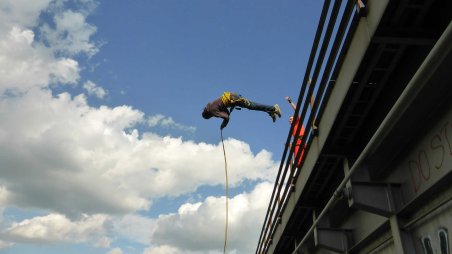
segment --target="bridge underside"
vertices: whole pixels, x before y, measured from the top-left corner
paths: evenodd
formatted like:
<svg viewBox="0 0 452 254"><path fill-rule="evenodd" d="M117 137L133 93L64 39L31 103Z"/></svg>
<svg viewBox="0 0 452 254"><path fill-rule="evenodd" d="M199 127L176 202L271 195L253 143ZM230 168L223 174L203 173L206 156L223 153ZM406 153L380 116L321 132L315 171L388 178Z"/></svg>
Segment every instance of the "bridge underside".
<svg viewBox="0 0 452 254"><path fill-rule="evenodd" d="M367 16L361 17L342 64L334 71L331 79L336 80L322 115L317 119L319 134L314 137L292 194L268 249L268 253L293 253L296 247L300 253L371 253L376 252L417 253L423 250L427 235L438 236L441 229L452 229L450 217L452 206L452 102L452 54L451 47L438 53L432 50L440 44L452 19L452 1L441 0L421 1L414 0L388 1L370 1L366 2ZM392 122L385 136L365 159L364 163L353 175L343 192L343 197L332 206L314 231L303 244L299 244L350 169L361 154L398 100L404 97L408 86L414 82L423 82L421 88L409 103L402 105L405 109L397 121ZM363 41L367 41L364 49L360 48ZM357 68L347 68L353 65Z"/></svg>

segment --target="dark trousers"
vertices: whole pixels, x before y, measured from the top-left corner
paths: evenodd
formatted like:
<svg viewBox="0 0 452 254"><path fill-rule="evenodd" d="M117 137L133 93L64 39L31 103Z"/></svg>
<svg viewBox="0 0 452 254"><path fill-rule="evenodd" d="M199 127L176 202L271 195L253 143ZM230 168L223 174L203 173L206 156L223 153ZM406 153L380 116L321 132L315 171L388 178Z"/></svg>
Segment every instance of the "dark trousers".
<svg viewBox="0 0 452 254"><path fill-rule="evenodd" d="M239 94L233 93L231 93L232 106L235 107L239 107L246 108L250 110L262 111L267 112L273 112L274 110L274 106L267 105L251 101L243 97Z"/></svg>

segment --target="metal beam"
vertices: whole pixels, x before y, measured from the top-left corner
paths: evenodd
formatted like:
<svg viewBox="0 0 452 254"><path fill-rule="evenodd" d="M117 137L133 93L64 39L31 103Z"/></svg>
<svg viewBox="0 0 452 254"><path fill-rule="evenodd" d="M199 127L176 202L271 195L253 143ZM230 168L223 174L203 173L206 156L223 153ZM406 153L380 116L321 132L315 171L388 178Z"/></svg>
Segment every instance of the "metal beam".
<svg viewBox="0 0 452 254"><path fill-rule="evenodd" d="M399 221L396 215L394 215L389 218L394 245L396 253L403 254L407 254L416 253L413 240L411 236L408 232L401 230L399 223Z"/></svg>
<svg viewBox="0 0 452 254"><path fill-rule="evenodd" d="M316 228L314 232L314 236L315 246L319 246L332 251L339 253L346 253L351 245L351 237L352 231L350 230L339 229L327 228Z"/></svg>
<svg viewBox="0 0 452 254"><path fill-rule="evenodd" d="M365 182L352 182L350 187L349 185L345 190L345 194L348 199L349 206L355 208L376 214L387 217L397 213L403 205L401 188L400 184Z"/></svg>

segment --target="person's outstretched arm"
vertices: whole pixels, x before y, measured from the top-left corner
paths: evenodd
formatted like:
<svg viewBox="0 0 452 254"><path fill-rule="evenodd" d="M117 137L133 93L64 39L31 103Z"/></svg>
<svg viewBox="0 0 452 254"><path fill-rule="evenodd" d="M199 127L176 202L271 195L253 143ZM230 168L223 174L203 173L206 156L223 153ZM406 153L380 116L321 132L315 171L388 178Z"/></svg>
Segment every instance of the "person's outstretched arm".
<svg viewBox="0 0 452 254"><path fill-rule="evenodd" d="M215 116L223 119L223 121L220 127L222 129L224 129L227 125L229 121L229 113L230 115L229 111L217 111L213 113L214 115Z"/></svg>
<svg viewBox="0 0 452 254"><path fill-rule="evenodd" d="M220 127L221 130L225 128L227 125L229 121L229 118L224 118L222 123Z"/></svg>
<svg viewBox="0 0 452 254"><path fill-rule="evenodd" d="M294 111L295 109L296 111L296 105L294 104L289 96L286 96L285 98L291 105Z"/></svg>

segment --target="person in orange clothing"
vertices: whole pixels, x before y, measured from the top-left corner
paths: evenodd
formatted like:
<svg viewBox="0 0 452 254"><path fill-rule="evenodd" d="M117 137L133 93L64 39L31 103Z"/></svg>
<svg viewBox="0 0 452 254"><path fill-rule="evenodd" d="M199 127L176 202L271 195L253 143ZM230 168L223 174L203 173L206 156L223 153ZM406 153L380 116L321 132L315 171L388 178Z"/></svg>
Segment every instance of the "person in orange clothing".
<svg viewBox="0 0 452 254"><path fill-rule="evenodd" d="M296 155L297 155L301 145L301 139L302 139L304 135L305 129L303 125L301 125L298 135L296 133L297 128L300 123L300 119L296 118L294 127L292 135L293 135L294 139L296 139L295 144L293 159L295 160ZM304 156L305 145L301 150L301 154L296 165L298 167L300 167ZM296 106L292 101L290 97L286 96L285 99L287 100L294 110L296 110ZM294 116L291 116L289 119L290 124L292 124L294 120Z"/></svg>

